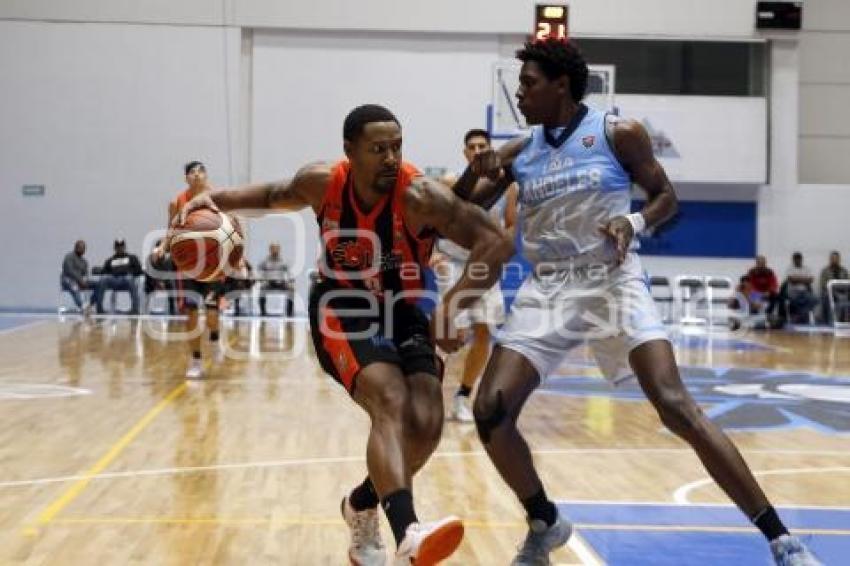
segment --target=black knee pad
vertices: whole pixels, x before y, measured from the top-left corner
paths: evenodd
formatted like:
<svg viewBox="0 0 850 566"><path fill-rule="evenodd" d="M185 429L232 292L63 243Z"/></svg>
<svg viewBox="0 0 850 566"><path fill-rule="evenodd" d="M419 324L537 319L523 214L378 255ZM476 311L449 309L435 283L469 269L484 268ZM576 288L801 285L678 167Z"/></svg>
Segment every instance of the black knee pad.
<svg viewBox="0 0 850 566"><path fill-rule="evenodd" d="M474 411L475 423L479 436L484 444L488 444L490 440L492 431L500 425L507 416L503 400L503 392L499 389L496 394L496 401L495 408L486 415L480 415L481 411Z"/></svg>

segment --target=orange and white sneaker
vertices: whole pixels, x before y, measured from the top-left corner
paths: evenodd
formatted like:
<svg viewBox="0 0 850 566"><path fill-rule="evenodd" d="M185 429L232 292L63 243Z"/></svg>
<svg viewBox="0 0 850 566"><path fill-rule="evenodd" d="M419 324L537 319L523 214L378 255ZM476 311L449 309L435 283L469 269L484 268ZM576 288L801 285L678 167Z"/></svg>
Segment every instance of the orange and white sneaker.
<svg viewBox="0 0 850 566"><path fill-rule="evenodd" d="M427 523L414 523L408 526L405 536L398 548L395 558L396 566L412 564L416 566L434 566L454 553L458 547L464 535L464 527L460 519L454 516L450 516L441 520Z"/></svg>

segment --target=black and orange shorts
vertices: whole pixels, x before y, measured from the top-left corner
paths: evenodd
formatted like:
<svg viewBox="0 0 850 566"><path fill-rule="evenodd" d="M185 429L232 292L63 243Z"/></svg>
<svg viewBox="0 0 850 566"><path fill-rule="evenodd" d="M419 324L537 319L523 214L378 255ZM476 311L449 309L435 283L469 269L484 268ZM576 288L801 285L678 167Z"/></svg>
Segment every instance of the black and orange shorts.
<svg viewBox="0 0 850 566"><path fill-rule="evenodd" d="M222 299L226 292L224 281L203 282L185 278L178 279L179 306L182 313L188 310L198 309L202 304L207 308L218 309Z"/></svg>
<svg viewBox="0 0 850 566"><path fill-rule="evenodd" d="M374 304L357 292L350 294L335 284L326 280L317 284L310 296L309 317L312 337L318 359L323 369L353 394L357 374L372 363L383 362L397 365L405 376L421 372L441 378L442 363L437 360L435 348L429 333L429 319L418 306L401 300L393 304L391 316L387 316L387 310L379 301L379 308L374 309Z"/></svg>

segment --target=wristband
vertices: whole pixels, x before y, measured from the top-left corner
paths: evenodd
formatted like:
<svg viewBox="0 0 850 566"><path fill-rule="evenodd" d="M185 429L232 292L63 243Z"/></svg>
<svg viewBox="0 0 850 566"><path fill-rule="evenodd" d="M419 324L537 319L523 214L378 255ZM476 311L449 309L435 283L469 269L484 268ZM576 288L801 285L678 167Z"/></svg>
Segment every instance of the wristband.
<svg viewBox="0 0 850 566"><path fill-rule="evenodd" d="M637 235L643 232L646 227L646 221L644 217L640 212L625 215L625 217L629 222L633 229L634 234Z"/></svg>

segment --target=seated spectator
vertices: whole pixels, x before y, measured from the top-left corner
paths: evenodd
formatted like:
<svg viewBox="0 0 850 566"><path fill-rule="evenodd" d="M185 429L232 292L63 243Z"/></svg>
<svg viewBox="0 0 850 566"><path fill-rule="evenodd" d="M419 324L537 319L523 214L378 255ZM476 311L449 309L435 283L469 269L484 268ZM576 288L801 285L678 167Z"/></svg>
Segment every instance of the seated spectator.
<svg viewBox="0 0 850 566"><path fill-rule="evenodd" d="M99 282L96 302L98 314L104 313L102 303L104 295L107 290L116 291L129 291L131 298L131 309L130 314L139 314L139 292L136 277L143 273L138 257L127 253L124 240L115 240L114 245L114 254L104 263L102 276Z"/></svg>
<svg viewBox="0 0 850 566"><path fill-rule="evenodd" d="M273 290L285 292L285 309L286 315L291 317L293 313L293 303L291 295L293 287L289 272L288 267L280 256L280 245L276 243L272 243L269 247L269 255L259 265L259 278L261 282L260 296L259 300L261 315L266 317L266 291Z"/></svg>
<svg viewBox="0 0 850 566"><path fill-rule="evenodd" d="M67 253L63 260L60 284L62 289L70 294L77 308L86 315L90 314L92 306L96 303L96 283L88 278L88 263L84 256L86 249L86 243L82 239L75 242L73 251ZM90 289L95 291L91 296L88 303L84 308L81 293Z"/></svg>
<svg viewBox="0 0 850 566"><path fill-rule="evenodd" d="M834 280L846 280L850 279L850 275L847 269L841 265L841 260L839 252L832 251L829 258L829 263L821 272L819 280L823 320L827 324L831 324L833 317L829 303L828 282ZM838 301L845 302L849 299L846 291L836 293Z"/></svg>
<svg viewBox="0 0 850 566"><path fill-rule="evenodd" d="M241 297L244 292L250 290L253 284L253 270L251 265L243 256L240 260L237 268L232 271L225 279L225 291L228 297L233 299L234 303L234 316L241 316L242 312L241 307Z"/></svg>
<svg viewBox="0 0 850 566"><path fill-rule="evenodd" d="M157 250L161 246L162 240L156 242L153 250L147 259L145 266L144 290L146 306L153 292L160 291L165 291L168 295L168 312L171 316L177 314L176 301L173 292L175 288L173 275L175 271L170 253L166 252L159 253Z"/></svg>
<svg viewBox="0 0 850 566"><path fill-rule="evenodd" d="M786 270L786 279L780 291L780 301L783 306L787 305L789 314L792 322L805 322L809 320L809 315L817 304L813 289L813 283L814 279L811 270L803 264L803 255L799 252L795 252L792 256L792 265Z"/></svg>
<svg viewBox="0 0 850 566"><path fill-rule="evenodd" d="M749 270L745 276L746 280L746 297L750 304L750 313L765 312L769 313L773 311L776 302L778 298L778 293L779 289L778 280L773 270L768 267L765 256L760 255L756 257L756 265Z"/></svg>

